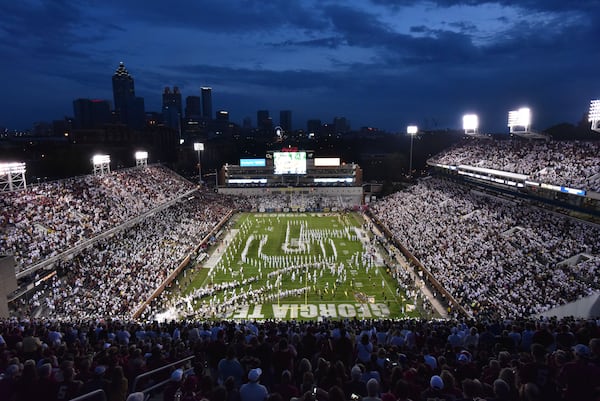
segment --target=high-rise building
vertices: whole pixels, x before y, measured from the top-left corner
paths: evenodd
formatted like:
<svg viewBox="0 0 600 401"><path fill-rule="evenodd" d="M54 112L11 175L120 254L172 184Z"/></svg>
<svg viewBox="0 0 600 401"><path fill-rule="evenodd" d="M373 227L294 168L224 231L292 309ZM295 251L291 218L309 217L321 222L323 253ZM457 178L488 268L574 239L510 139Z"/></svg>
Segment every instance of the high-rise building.
<svg viewBox="0 0 600 401"><path fill-rule="evenodd" d="M125 122L129 128L136 129L142 129L145 125L145 109L144 98L136 96L131 98L130 98L127 104L127 111L126 116L127 118Z"/></svg>
<svg viewBox="0 0 600 401"><path fill-rule="evenodd" d="M212 109L212 87L201 87L202 107L202 117L207 120L213 120Z"/></svg>
<svg viewBox="0 0 600 401"><path fill-rule="evenodd" d="M311 119L307 121L307 132L309 135L313 134L318 136L321 132L322 125L321 120L317 119Z"/></svg>
<svg viewBox="0 0 600 401"><path fill-rule="evenodd" d="M216 119L216 120L220 121L224 121L228 122L229 120L229 112L224 110L220 110L217 112Z"/></svg>
<svg viewBox="0 0 600 401"><path fill-rule="evenodd" d="M73 101L74 119L74 127L78 129L93 129L100 128L105 124L109 123L111 118L110 103L105 100L93 100L80 98Z"/></svg>
<svg viewBox="0 0 600 401"><path fill-rule="evenodd" d="M185 117L188 118L193 118L193 117L197 118L201 116L201 106L200 97L198 96L187 96L186 99Z"/></svg>
<svg viewBox="0 0 600 401"><path fill-rule="evenodd" d="M350 131L350 126L348 120L344 117L335 117L333 122L334 128L335 133L338 134L342 133L346 133Z"/></svg>
<svg viewBox="0 0 600 401"><path fill-rule="evenodd" d="M165 87L162 97L162 109L164 122L167 126L175 129L179 129L180 123L180 119L182 115L182 99L181 94L178 87L174 86L172 92L169 87Z"/></svg>
<svg viewBox="0 0 600 401"><path fill-rule="evenodd" d="M269 114L269 110L258 110L257 113L257 127L259 131L263 131L266 132L272 129L272 120Z"/></svg>
<svg viewBox="0 0 600 401"><path fill-rule="evenodd" d="M281 110L280 113L280 125L283 129L284 131L289 132L292 130L292 114L291 110Z"/></svg>
<svg viewBox="0 0 600 401"><path fill-rule="evenodd" d="M117 121L125 123L127 122L127 110L128 104L131 98L135 97L134 80L125 67L123 62L120 62L119 66L114 74L113 73L112 81L114 104L114 110L116 115Z"/></svg>

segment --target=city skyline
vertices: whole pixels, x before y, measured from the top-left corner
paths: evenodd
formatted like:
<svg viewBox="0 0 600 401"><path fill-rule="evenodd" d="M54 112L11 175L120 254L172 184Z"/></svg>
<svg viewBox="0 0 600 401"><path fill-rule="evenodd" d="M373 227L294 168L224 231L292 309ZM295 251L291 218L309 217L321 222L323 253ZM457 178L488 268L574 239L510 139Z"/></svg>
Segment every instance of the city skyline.
<svg viewBox="0 0 600 401"><path fill-rule="evenodd" d="M177 85L184 96L201 96L201 87L212 87L213 112L227 109L231 121L241 124L249 116L256 127L256 110L269 110L276 119L280 110L293 111L293 128L304 128L308 119L332 122L335 116L346 117L354 128L367 125L398 133L411 123L430 128L460 128L463 113L478 113L483 132L507 132L506 119L508 111L524 106L532 107L534 130L562 122L577 123L588 109L590 100L600 97L600 80L595 66L600 60L600 29L593 19L600 14L600 1L523 0L517 5L507 0L442 0L424 1L402 0L322 1L245 1L226 3L215 1L183 1L173 5L155 1L103 2L31 1L9 3L0 17L1 48L7 62L0 66L10 98L0 111L0 125L12 129L28 129L37 121L50 121L73 115L73 100L83 98L112 100L111 76L122 61L136 82L136 96L143 97L147 111L160 111L162 90Z"/></svg>

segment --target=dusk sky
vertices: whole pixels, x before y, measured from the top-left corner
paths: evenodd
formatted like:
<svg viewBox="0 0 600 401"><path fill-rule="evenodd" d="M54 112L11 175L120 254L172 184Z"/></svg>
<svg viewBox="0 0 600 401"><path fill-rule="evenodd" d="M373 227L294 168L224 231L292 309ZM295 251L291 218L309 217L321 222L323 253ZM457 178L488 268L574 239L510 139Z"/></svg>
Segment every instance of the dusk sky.
<svg viewBox="0 0 600 401"><path fill-rule="evenodd" d="M0 16L0 71L6 93L0 113L0 125L12 129L29 129L35 121L50 121L73 115L72 101L77 98L112 99L111 77L121 60L134 78L136 94L145 98L146 111L160 111L163 87L177 85L185 96L200 95L200 86L213 87L213 110L229 110L231 120L238 123L249 116L255 126L257 109L268 109L277 125L281 109L293 110L293 128L305 128L308 117L328 122L338 115L348 118L353 128L369 125L393 132L404 131L407 124L415 123L425 128L461 128L461 116L467 112L479 113L483 132L506 132L507 111L524 106L532 107L533 128L540 130L561 122L576 123L588 109L590 100L600 98L600 0L448 0L426 1L404 0L200 0L196 1L114 0L3 0Z"/></svg>

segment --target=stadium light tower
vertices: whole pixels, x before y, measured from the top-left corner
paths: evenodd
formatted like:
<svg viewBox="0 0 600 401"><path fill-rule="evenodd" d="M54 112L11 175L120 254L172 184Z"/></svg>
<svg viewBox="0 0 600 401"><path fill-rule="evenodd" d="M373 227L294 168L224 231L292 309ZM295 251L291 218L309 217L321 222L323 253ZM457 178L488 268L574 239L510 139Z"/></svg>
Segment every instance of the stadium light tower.
<svg viewBox="0 0 600 401"><path fill-rule="evenodd" d="M93 174L101 176L105 174L110 173L110 155L94 155L92 159L93 170Z"/></svg>
<svg viewBox="0 0 600 401"><path fill-rule="evenodd" d="M465 132L466 135L471 135L475 136L478 135L479 131L479 123L478 116L475 114L467 114L463 115L463 128Z"/></svg>
<svg viewBox="0 0 600 401"><path fill-rule="evenodd" d="M409 174L412 178L412 173L413 153L413 144L414 136L417 135L418 131L418 127L415 125L410 125L408 126L407 127L407 134L410 135L411 140L410 145Z"/></svg>
<svg viewBox="0 0 600 401"><path fill-rule="evenodd" d="M148 152L146 151L136 151L135 153L136 167L143 167L147 166L148 156Z"/></svg>
<svg viewBox="0 0 600 401"><path fill-rule="evenodd" d="M25 163L19 162L15 162L13 163L0 163L0 192L8 192L19 189L26 189L25 167Z"/></svg>
<svg viewBox="0 0 600 401"><path fill-rule="evenodd" d="M198 162L199 180L198 182L201 186L202 182L201 165L201 151L205 150L204 149L204 143L200 143L196 142L195 144L194 142L194 150L197 151L198 158Z"/></svg>
<svg viewBox="0 0 600 401"><path fill-rule="evenodd" d="M523 107L517 110L509 111L508 118L508 125L511 134L526 134L530 133L531 117L531 111L528 107Z"/></svg>
<svg viewBox="0 0 600 401"><path fill-rule="evenodd" d="M589 115L589 121L591 124L591 129L596 132L600 133L600 100L592 100L590 104Z"/></svg>

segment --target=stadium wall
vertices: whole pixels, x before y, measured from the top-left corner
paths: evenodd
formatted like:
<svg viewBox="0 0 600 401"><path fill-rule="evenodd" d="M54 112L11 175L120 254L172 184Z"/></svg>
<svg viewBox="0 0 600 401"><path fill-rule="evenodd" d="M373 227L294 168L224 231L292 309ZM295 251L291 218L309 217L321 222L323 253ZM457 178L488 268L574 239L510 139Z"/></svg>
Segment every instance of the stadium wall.
<svg viewBox="0 0 600 401"><path fill-rule="evenodd" d="M263 196L266 196L278 194L291 194L296 193L307 194L313 196L318 196L335 197L339 196L346 197L351 197L356 199L356 204L359 205L362 203L363 193L363 189L361 185L356 187L284 187L280 188L274 187L263 187L243 188L223 187L218 189L219 193L227 195Z"/></svg>
<svg viewBox="0 0 600 401"><path fill-rule="evenodd" d="M7 296L17 289L17 284L15 270L16 264L13 256L4 256L0 255L0 318L5 318L9 317L8 302Z"/></svg>
<svg viewBox="0 0 600 401"><path fill-rule="evenodd" d="M596 292L596 293L573 302L551 309L539 315L546 317L556 317L560 319L567 317L588 318L595 318L600 316L600 292Z"/></svg>

